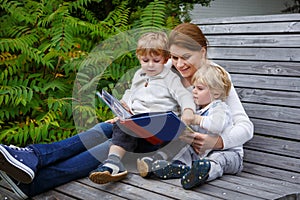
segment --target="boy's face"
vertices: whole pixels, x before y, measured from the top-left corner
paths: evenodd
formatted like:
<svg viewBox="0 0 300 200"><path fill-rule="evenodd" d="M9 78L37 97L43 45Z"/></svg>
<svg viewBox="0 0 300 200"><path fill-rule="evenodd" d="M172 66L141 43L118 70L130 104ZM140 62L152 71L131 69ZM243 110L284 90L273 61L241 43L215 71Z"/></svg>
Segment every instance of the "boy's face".
<svg viewBox="0 0 300 200"><path fill-rule="evenodd" d="M149 76L154 76L160 74L163 70L165 62L166 64L167 59L165 59L162 55L158 55L149 54L142 56L140 56L138 58L140 62L142 68L145 73Z"/></svg>
<svg viewBox="0 0 300 200"><path fill-rule="evenodd" d="M202 108L208 105L212 100L211 92L207 86L200 83L195 82L193 85L194 85L193 92L193 97L195 104L196 104L202 107Z"/></svg>

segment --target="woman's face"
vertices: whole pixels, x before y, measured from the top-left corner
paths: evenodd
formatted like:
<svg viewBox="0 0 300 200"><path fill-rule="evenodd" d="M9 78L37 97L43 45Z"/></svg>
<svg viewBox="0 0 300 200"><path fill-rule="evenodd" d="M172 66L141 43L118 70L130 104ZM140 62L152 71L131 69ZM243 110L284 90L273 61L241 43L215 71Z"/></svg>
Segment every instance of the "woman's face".
<svg viewBox="0 0 300 200"><path fill-rule="evenodd" d="M180 73L180 74L190 82L191 79L195 72L199 69L204 58L202 48L201 51L194 51L175 45L171 45L170 48L172 63L175 67Z"/></svg>

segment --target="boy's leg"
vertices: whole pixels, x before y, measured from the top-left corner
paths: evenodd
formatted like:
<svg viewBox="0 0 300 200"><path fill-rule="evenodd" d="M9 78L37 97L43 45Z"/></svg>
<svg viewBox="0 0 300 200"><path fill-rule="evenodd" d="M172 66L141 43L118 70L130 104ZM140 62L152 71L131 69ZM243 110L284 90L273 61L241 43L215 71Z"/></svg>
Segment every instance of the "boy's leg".
<svg viewBox="0 0 300 200"><path fill-rule="evenodd" d="M112 145L109 151L108 159L96 169L91 172L89 176L90 180L91 180L96 183L100 184L104 184L109 182L118 181L126 177L128 172L127 171L124 166L121 160L127 151L132 151L136 148L137 144L136 145L137 141L136 138L135 138L130 135L125 133L116 125L114 125L113 130Z"/></svg>

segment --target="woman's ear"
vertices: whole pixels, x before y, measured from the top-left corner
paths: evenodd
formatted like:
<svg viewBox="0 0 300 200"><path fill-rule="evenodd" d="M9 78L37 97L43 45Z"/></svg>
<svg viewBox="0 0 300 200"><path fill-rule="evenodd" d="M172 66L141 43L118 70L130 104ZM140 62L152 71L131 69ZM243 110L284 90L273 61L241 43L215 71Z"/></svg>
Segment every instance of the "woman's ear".
<svg viewBox="0 0 300 200"><path fill-rule="evenodd" d="M220 98L221 94L217 92L213 94L213 97L215 100Z"/></svg>
<svg viewBox="0 0 300 200"><path fill-rule="evenodd" d="M207 52L206 48L204 47L202 47L200 51L202 58L206 58Z"/></svg>

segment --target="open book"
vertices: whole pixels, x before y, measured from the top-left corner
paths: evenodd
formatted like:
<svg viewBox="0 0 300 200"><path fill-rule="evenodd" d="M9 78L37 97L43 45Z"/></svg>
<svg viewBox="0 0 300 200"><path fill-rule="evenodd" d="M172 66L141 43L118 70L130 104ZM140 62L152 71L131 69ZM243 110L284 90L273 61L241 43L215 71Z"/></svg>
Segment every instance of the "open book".
<svg viewBox="0 0 300 200"><path fill-rule="evenodd" d="M186 129L192 131L189 127L184 124L176 114L171 111L165 112L157 112L137 114L133 115L124 108L118 99L117 99L106 91L102 89L102 92L96 92L97 96L101 98L110 108L112 111L120 120L118 120L117 124L121 129L123 131L133 136L143 138L154 145L161 144L164 142L168 142L176 138Z"/></svg>

